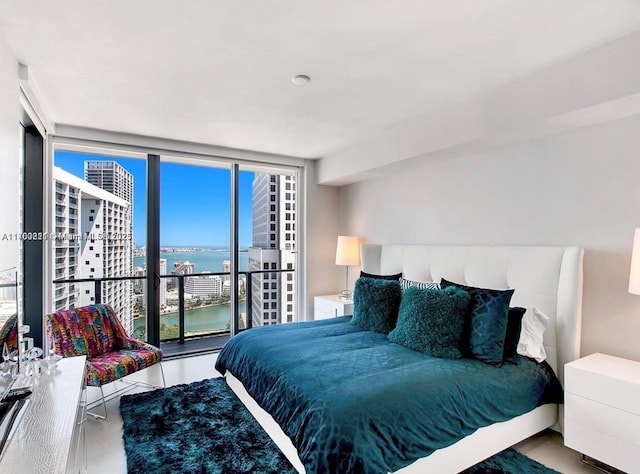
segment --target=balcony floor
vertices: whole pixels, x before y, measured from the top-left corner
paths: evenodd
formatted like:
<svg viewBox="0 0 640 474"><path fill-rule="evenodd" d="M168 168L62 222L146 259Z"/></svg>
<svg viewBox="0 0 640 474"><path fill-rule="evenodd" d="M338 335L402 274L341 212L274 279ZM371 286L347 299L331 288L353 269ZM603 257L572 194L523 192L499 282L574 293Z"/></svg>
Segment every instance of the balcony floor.
<svg viewBox="0 0 640 474"><path fill-rule="evenodd" d="M186 339L182 345L177 341L161 342L160 348L163 352L165 358L169 358L179 357L201 353L213 352L219 350L231 338L230 333L220 334L221 335L206 336L190 339Z"/></svg>

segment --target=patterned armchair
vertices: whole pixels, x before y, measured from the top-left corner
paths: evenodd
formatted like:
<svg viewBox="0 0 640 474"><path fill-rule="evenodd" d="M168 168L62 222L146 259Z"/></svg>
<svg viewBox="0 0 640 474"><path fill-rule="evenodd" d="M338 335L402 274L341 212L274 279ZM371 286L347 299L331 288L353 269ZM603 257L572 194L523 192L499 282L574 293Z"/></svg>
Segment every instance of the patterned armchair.
<svg viewBox="0 0 640 474"><path fill-rule="evenodd" d="M18 335L17 314L14 314L7 319L4 323L0 329L0 362L4 362L2 352L5 342L10 353L18 349Z"/></svg>
<svg viewBox="0 0 640 474"><path fill-rule="evenodd" d="M159 348L129 337L110 305L98 304L57 312L46 316L46 327L49 338L53 340L56 354L67 357L87 355L85 373L87 386L100 387L105 416L92 413L95 417L106 418L106 402L102 386L158 363L162 374L163 386L166 386L161 362L162 354Z"/></svg>

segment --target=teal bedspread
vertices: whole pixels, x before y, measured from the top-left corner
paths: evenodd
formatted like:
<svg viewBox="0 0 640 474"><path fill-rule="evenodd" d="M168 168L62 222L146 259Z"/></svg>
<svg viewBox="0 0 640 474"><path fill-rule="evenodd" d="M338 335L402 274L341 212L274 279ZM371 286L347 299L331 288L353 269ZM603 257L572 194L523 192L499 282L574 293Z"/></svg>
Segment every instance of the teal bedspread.
<svg viewBox="0 0 640 474"><path fill-rule="evenodd" d="M558 382L549 366L519 356L517 365L507 364L500 368L472 359L449 360L433 358L388 341L385 335L360 329L350 323L350 316L327 320L270 326L248 330L229 340L217 358L216 369L222 373L228 370L242 382L249 393L278 423L293 442L308 473L384 473L397 470L438 449L450 445L481 427L525 413L544 403L560 402L562 397Z"/></svg>

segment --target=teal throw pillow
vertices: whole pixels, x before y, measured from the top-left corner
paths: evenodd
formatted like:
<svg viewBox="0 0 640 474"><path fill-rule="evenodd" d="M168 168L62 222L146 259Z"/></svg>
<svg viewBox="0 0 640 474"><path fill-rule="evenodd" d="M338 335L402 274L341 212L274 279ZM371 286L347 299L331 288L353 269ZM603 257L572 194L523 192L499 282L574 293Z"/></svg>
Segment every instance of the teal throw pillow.
<svg viewBox="0 0 640 474"><path fill-rule="evenodd" d="M390 341L400 344L433 357L453 359L463 358L463 335L466 321L471 302L471 296L465 291L455 287L451 287L441 290L410 287L404 293L400 307L397 325L388 337Z"/></svg>
<svg viewBox="0 0 640 474"><path fill-rule="evenodd" d="M367 278L362 277L356 280L354 291L353 300L354 308L351 323L366 330L387 334L396 326L401 297L400 283L396 280L390 280Z"/></svg>
<svg viewBox="0 0 640 474"><path fill-rule="evenodd" d="M513 289L501 290L472 287L451 282L443 278L440 283L442 288L453 286L463 289L471 295L472 303L469 333L469 352L472 357L497 366L501 366L503 362L504 345L506 333L509 304L514 291Z"/></svg>

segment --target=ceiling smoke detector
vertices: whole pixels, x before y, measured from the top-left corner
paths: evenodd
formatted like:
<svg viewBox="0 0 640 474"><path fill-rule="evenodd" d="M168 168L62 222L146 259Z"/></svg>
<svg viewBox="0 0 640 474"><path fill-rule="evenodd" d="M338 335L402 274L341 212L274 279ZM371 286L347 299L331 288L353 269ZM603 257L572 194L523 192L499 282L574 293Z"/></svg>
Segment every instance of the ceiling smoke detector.
<svg viewBox="0 0 640 474"><path fill-rule="evenodd" d="M307 75L297 75L293 77L292 78L292 82L297 85L303 85L308 84L311 78Z"/></svg>

